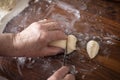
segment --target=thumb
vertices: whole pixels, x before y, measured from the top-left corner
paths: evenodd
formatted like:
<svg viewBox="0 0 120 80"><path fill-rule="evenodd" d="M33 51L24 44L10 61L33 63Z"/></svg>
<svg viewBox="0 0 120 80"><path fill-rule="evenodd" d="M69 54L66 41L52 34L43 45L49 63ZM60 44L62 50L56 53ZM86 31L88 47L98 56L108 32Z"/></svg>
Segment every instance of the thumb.
<svg viewBox="0 0 120 80"><path fill-rule="evenodd" d="M72 74L67 74L64 78L63 80L75 80L75 76Z"/></svg>
<svg viewBox="0 0 120 80"><path fill-rule="evenodd" d="M62 67L56 71L53 75L48 78L47 80L62 80L69 71L69 68L65 66Z"/></svg>

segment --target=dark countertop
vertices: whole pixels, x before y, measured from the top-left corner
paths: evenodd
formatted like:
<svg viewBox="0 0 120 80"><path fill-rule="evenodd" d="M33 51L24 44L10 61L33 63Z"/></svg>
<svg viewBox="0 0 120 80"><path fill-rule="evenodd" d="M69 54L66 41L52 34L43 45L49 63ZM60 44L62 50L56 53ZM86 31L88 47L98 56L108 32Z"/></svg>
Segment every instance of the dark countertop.
<svg viewBox="0 0 120 80"><path fill-rule="evenodd" d="M69 66L74 65L76 69L77 73L75 74L76 76L76 80L120 80L120 33L120 2L116 0L116 1L110 0L112 1L106 0L60 0L74 7L73 9L71 6L69 10L68 8L68 11L61 8L55 3L48 3L47 0L39 0L39 2L34 3L34 0L31 0L30 5L30 6L17 16L12 19L7 25L4 31L4 33L16 33L21 31L24 29L33 22L46 18L49 19L54 19L58 21L62 24L65 29L67 34L74 34L78 39L77 46L77 50L73 53L69 55L68 54L67 62ZM57 56L40 58L34 58L30 63L27 59L25 64L21 69L21 71L19 70L17 60L13 58L3 57L0 58L0 73L1 75L6 77L11 80L46 80L55 71L62 66L63 62L63 55L55 55ZM98 54L95 58L91 60L88 56L85 47L87 42L92 39L95 40L100 44L100 50ZM73 11L77 11L75 10L80 11L78 13ZM32 61L35 61L35 63L31 64ZM79 18L79 14L80 13L80 18Z"/></svg>

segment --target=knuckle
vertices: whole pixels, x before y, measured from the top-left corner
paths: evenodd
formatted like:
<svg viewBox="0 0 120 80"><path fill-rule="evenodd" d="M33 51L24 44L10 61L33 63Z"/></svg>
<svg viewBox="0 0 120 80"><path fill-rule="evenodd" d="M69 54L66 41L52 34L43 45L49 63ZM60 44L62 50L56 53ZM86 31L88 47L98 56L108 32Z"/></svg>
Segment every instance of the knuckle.
<svg viewBox="0 0 120 80"><path fill-rule="evenodd" d="M66 75L69 77L74 76L71 74Z"/></svg>
<svg viewBox="0 0 120 80"><path fill-rule="evenodd" d="M50 23L51 27L58 27L58 23L56 22L52 22Z"/></svg>
<svg viewBox="0 0 120 80"><path fill-rule="evenodd" d="M46 39L48 36L47 32L43 31L41 37L44 39Z"/></svg>
<svg viewBox="0 0 120 80"><path fill-rule="evenodd" d="M61 35L61 31L56 31L56 35L59 35L57 34Z"/></svg>
<svg viewBox="0 0 120 80"><path fill-rule="evenodd" d="M60 24L56 22L54 23L57 28L61 29Z"/></svg>
<svg viewBox="0 0 120 80"><path fill-rule="evenodd" d="M58 23L56 22L52 22L56 25L58 25Z"/></svg>

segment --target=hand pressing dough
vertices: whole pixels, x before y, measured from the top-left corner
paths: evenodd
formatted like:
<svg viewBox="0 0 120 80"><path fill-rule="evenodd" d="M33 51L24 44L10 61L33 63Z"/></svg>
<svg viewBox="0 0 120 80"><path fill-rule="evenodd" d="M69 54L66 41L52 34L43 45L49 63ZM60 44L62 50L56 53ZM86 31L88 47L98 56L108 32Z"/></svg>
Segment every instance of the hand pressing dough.
<svg viewBox="0 0 120 80"><path fill-rule="evenodd" d="M77 38L73 35L68 35L68 40L67 38L68 42L67 49L68 53L67 54L71 53L72 52L75 50L76 50L76 46ZM66 40L57 40L59 41L55 41L51 43L49 44L56 47L59 47L65 49L66 47Z"/></svg>

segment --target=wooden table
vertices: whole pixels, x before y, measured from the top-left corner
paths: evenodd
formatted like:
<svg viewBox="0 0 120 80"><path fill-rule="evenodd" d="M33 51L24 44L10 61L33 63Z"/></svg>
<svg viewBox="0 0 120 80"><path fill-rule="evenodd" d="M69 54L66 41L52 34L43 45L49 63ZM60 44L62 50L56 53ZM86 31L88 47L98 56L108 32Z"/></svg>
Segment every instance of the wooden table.
<svg viewBox="0 0 120 80"><path fill-rule="evenodd" d="M78 10L80 14L80 18L77 19L73 14L75 14L73 11L71 14L71 12L64 10L57 6L56 2L51 3L44 0L39 0L38 2L34 2L34 0L31 0L30 4L31 5L27 8L21 13L10 21L7 25L4 31L4 33L17 33L23 30L24 29L33 22L46 18L50 19L52 18L59 21L60 20L61 24L62 22L66 31L67 29L67 34L74 34L78 39L77 46L77 50L71 54L67 56L67 64L70 66L75 66L76 72L75 77L76 75L76 80L120 80L120 28L120 2L117 0L113 1L113 0L109 1L105 0L60 0L74 7L73 9ZM45 80L51 75L58 69L62 66L63 62L63 54L59 55L58 55L50 57L38 58L34 58L30 63L27 59L25 64L20 70L16 59L8 57L1 57L0 60L0 74L10 80ZM96 40L100 45L100 50L98 54L95 58L91 60L88 56L88 55L86 51L86 43L90 40ZM35 63L31 64L32 61L35 61ZM73 19L75 19L74 23Z"/></svg>

